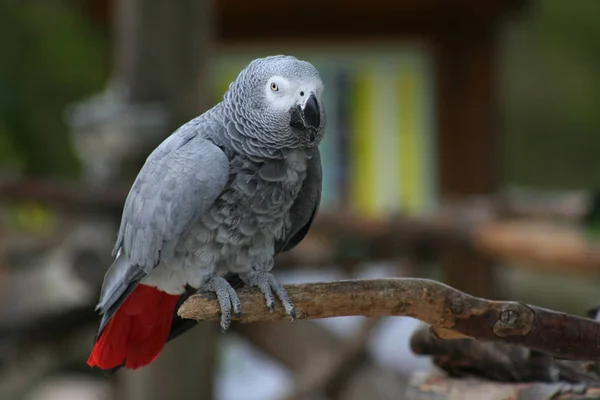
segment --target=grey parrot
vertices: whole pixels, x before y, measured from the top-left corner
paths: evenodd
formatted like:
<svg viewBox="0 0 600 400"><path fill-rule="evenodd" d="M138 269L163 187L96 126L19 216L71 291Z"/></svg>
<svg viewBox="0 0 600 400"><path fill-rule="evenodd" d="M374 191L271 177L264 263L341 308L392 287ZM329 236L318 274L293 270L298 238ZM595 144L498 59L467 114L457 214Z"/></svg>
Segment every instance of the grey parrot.
<svg viewBox="0 0 600 400"><path fill-rule="evenodd" d="M221 102L203 114L181 126L151 153L135 179L125 202L113 255L115 259L105 276L98 305L102 318L88 365L109 371L121 367L136 369L154 361L168 340L174 337L177 303L188 290L216 293L221 309L221 328L229 328L232 312L238 316L243 310L233 286L225 279L226 274L237 274L246 285L258 288L265 297L267 307L273 310L276 296L288 314L295 319L294 306L284 288L271 273L275 255L293 248L304 238L317 212L321 198L322 170L318 146L323 136L326 120L322 99L324 87L318 71L311 63L289 56L278 55L254 60L247 65L230 85Z"/></svg>

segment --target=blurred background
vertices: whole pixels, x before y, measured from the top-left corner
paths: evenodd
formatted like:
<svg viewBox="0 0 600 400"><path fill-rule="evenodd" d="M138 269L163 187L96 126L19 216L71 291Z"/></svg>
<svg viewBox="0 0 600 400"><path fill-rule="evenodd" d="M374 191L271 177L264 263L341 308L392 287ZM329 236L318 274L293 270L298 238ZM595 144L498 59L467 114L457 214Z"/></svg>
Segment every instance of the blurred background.
<svg viewBox="0 0 600 400"><path fill-rule="evenodd" d="M214 400L305 399L401 399L413 373L431 369L431 362L410 352L410 336L419 323L411 318L355 318L239 325L223 335L216 324L204 323L168 345L157 362L139 371L123 371L109 379L85 365L99 319L93 310L114 241L126 192L148 153L177 127L217 103L236 74L253 58L284 52L312 62L323 74L329 123L323 144L324 190L320 215L304 243L278 259L275 274L284 283L357 278L416 276L438 279L470 294L496 299L512 299L582 315L598 301L597 276L600 266L596 242L600 230L600 3L596 0L469 0L273 1L205 0L175 2L164 0L30 0L26 2L0 2L0 399L57 400L124 400L181 398Z"/></svg>

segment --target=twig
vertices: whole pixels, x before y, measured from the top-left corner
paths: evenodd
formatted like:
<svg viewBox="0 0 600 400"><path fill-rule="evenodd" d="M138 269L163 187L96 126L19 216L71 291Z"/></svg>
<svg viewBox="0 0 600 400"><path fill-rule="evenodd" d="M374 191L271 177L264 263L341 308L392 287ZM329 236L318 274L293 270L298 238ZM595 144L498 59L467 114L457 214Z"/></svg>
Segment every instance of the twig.
<svg viewBox="0 0 600 400"><path fill-rule="evenodd" d="M443 338L471 337L476 339L518 344L563 358L586 360L600 360L600 323L584 318L515 302L492 301L474 297L432 280L411 278L374 280L354 280L294 285L287 285L286 289L296 306L298 319L313 319L343 316L365 316L370 317L393 316L409 316L430 324L438 337ZM270 313L265 306L264 298L258 290L243 289L238 292L245 310L239 321L251 322L286 319L286 314L278 303L275 312ZM219 321L220 310L214 294L198 294L190 297L178 310L178 314L183 318L207 321Z"/></svg>

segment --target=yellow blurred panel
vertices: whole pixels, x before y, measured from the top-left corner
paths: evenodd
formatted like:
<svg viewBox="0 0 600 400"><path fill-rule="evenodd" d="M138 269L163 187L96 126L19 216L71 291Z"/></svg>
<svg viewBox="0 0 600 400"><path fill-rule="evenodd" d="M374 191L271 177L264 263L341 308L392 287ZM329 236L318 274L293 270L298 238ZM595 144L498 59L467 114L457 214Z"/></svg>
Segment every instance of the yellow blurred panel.
<svg viewBox="0 0 600 400"><path fill-rule="evenodd" d="M423 205L424 175L423 171L424 143L424 133L422 127L421 120L423 113L419 87L420 83L418 71L413 65L407 64L400 67L398 81L400 116L399 149L401 189L401 199L402 209L408 213L419 211Z"/></svg>

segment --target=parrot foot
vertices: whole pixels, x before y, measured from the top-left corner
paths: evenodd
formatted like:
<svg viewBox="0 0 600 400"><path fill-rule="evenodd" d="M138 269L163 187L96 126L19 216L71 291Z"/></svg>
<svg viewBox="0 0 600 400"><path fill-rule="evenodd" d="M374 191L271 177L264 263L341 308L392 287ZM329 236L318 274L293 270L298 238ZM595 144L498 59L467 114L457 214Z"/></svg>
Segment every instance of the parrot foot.
<svg viewBox="0 0 600 400"><path fill-rule="evenodd" d="M215 275L213 275L208 281L201 286L198 292L205 293L215 293L219 303L221 311L221 318L220 325L223 331L227 331L231 322L231 315L232 309L235 316L239 318L241 316L242 310L241 303L236 292L229 283L222 277Z"/></svg>
<svg viewBox="0 0 600 400"><path fill-rule="evenodd" d="M282 285L276 279L273 274L265 271L254 270L248 273L244 278L249 286L258 287L265 298L267 307L273 312L275 305L275 301L274 296L277 296L280 300L286 312L291 318L293 322L296 318L296 314L294 304L290 299L287 292Z"/></svg>

